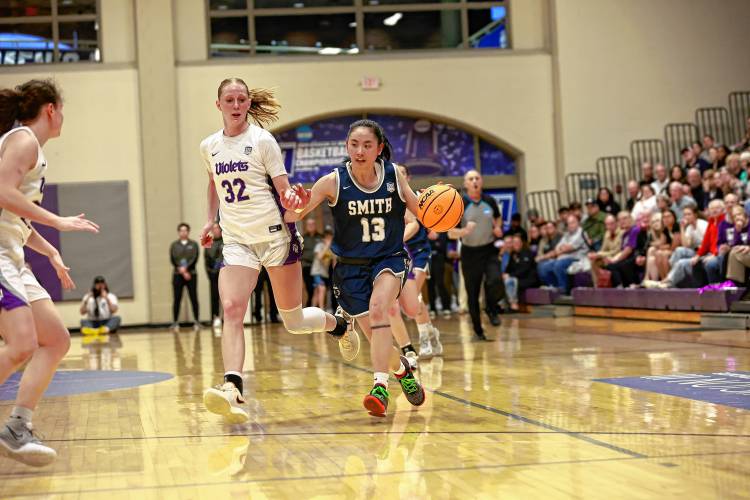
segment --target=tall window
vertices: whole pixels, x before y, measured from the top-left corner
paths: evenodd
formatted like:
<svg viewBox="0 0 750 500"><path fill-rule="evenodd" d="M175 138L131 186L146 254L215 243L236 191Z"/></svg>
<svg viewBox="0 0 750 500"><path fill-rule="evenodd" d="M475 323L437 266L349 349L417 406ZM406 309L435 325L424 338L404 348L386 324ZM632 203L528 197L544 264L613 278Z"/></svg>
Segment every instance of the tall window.
<svg viewBox="0 0 750 500"><path fill-rule="evenodd" d="M99 0L0 0L0 65L14 65L38 63L100 61L99 40Z"/></svg>
<svg viewBox="0 0 750 500"><path fill-rule="evenodd" d="M206 0L209 14L210 52L212 57L244 56L260 54L295 54L350 55L398 50L492 48L509 49L507 30L507 0L493 1L461 0Z"/></svg>

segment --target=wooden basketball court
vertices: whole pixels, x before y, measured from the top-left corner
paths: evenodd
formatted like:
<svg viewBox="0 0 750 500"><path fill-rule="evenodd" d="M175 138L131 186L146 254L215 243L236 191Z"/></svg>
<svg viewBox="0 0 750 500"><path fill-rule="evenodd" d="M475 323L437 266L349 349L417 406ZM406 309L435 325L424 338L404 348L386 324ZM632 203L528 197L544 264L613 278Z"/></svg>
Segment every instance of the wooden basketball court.
<svg viewBox="0 0 750 500"><path fill-rule="evenodd" d="M252 417L247 426L228 426L201 407L201 392L221 378L220 341L208 330L175 334L160 331L128 332L86 344L77 336L60 374L76 370L97 370L91 382L74 382L78 373L51 386L69 394L44 398L36 414L36 426L60 455L56 465L37 470L1 458L0 497L87 498L518 498L747 498L750 494L750 412L741 408L599 382L593 379L689 373L701 374L741 370L750 364L750 336L740 331L701 331L691 325L582 318L505 318L502 327L490 333L492 343L472 343L467 318L438 321L446 348L445 357L422 362L421 379L429 390L427 404L416 410L407 403L395 382L391 383L392 404L386 419L368 417L360 402L371 386L367 351L351 364L342 362L335 343L324 336L290 336L279 324L247 328L246 392ZM86 392L93 384L117 386L120 372L164 372L174 376L161 382L121 389Z"/></svg>

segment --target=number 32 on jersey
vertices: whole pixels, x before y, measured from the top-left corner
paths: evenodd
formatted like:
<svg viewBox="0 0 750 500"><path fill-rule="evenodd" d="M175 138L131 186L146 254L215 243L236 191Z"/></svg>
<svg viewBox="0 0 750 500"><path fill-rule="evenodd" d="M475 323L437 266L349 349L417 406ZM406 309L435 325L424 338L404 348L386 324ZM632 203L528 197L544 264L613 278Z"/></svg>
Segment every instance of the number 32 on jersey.
<svg viewBox="0 0 750 500"><path fill-rule="evenodd" d="M375 217L371 219L363 217L361 218L362 230L362 242L381 241L385 241L385 220L381 217Z"/></svg>

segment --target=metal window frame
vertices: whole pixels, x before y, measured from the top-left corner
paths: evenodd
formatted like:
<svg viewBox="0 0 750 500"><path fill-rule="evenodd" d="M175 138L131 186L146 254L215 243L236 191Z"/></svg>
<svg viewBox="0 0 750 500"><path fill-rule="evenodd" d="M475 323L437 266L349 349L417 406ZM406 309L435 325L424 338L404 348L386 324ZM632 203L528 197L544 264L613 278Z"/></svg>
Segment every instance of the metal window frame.
<svg viewBox="0 0 750 500"><path fill-rule="evenodd" d="M52 64L63 64L67 65L86 64L91 64L91 61L68 62L64 63L59 59L60 53L59 47L60 41L60 35L59 24L70 22L95 22L97 29L97 46L100 56L99 61L94 61L95 64L103 62L102 34L101 15L101 0L96 0L95 6L96 12L93 14L70 14L62 15L58 14L58 4L59 0L50 0L51 10L51 15L47 16L0 17L0 26L20 24L50 24L52 28L53 56Z"/></svg>
<svg viewBox="0 0 750 500"><path fill-rule="evenodd" d="M211 19L246 17L248 25L249 49L247 57L258 56L255 35L255 18L278 16L293 16L353 14L356 20L355 38L359 51L354 57L365 54L365 35L364 20L365 14L391 12L415 12L458 11L461 19L461 43L458 50L467 51L475 50L469 47L469 11L488 9L494 7L506 6L505 27L509 48L493 50L512 50L513 40L510 17L512 0L478 1L458 0L449 3L437 1L419 4L413 3L378 5L364 5L364 0L353 0L350 6L314 7L254 8L254 0L247 0L246 9L211 10L210 0L204 0L207 32L206 40L208 59L216 59L212 55ZM448 50L446 49L430 49L434 50Z"/></svg>

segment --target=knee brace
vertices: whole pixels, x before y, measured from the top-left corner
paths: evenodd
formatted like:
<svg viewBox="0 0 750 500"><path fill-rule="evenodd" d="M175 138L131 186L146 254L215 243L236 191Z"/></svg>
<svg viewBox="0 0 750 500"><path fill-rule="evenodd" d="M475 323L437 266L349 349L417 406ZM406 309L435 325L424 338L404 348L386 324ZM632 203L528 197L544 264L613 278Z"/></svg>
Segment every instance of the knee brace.
<svg viewBox="0 0 750 500"><path fill-rule="evenodd" d="M283 310L279 309L279 313L286 329L293 334L308 334L325 331L326 317L325 312L318 308L310 307L303 309L301 305L291 310Z"/></svg>

